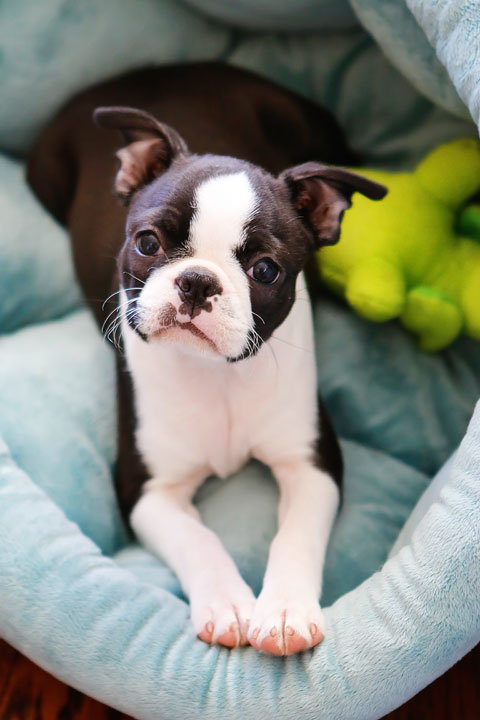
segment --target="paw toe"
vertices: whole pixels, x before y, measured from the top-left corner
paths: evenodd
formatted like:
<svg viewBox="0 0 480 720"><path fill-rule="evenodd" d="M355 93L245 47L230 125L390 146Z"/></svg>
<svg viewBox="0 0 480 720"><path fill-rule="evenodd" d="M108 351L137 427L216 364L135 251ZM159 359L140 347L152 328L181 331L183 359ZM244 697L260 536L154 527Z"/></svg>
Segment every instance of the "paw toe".
<svg viewBox="0 0 480 720"><path fill-rule="evenodd" d="M246 644L242 640L240 631L238 623L232 623L228 630L220 634L216 638L216 643L228 647L232 648L237 647L242 644Z"/></svg>
<svg viewBox="0 0 480 720"><path fill-rule="evenodd" d="M309 641L304 637L298 633L290 626L285 627L284 640L284 654L288 655L305 650L310 646Z"/></svg>
<svg viewBox="0 0 480 720"><path fill-rule="evenodd" d="M198 637L203 641L211 644L214 630L214 624L210 621L205 624L203 629L198 633Z"/></svg>

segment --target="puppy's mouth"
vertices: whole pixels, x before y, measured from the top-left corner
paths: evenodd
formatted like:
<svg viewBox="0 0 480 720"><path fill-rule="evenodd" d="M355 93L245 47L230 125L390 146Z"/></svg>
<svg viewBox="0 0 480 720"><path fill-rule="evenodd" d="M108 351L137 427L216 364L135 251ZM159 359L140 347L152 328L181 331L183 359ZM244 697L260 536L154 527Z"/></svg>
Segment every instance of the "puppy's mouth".
<svg viewBox="0 0 480 720"><path fill-rule="evenodd" d="M199 340L204 341L216 354L220 354L218 348L215 342L202 331L198 326L193 323L191 319L183 322L180 322L177 318L177 310L172 304L168 304L163 310L159 318L161 324L159 328L152 333L149 337L159 337L171 330L177 328L190 333Z"/></svg>
<svg viewBox="0 0 480 720"><path fill-rule="evenodd" d="M213 340L208 337L195 325L191 321L184 323L182 323L175 321L166 326L163 326L153 333L150 337L158 337L164 334L173 328L177 328L188 331L197 338L206 342L214 352L218 354L219 352L217 347Z"/></svg>

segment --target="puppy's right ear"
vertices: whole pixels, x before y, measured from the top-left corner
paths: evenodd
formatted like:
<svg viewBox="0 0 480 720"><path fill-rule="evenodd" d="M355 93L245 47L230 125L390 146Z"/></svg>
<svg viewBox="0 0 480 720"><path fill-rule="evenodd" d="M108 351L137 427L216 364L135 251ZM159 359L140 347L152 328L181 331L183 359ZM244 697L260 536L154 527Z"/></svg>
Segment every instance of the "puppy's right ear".
<svg viewBox="0 0 480 720"><path fill-rule="evenodd" d="M154 179L167 169L177 154L188 154L187 145L178 133L170 127L157 121L153 116L146 112L135 108L110 106L97 108L93 114L94 121L99 127L118 130L122 133L126 145L116 153L121 163L114 182L115 193L124 201L128 202L134 192Z"/></svg>

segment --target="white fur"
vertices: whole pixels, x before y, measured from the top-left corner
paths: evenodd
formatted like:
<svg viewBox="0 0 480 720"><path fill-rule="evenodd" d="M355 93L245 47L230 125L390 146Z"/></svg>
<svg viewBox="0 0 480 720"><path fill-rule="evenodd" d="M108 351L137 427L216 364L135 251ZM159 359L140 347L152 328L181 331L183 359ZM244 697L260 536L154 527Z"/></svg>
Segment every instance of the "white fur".
<svg viewBox="0 0 480 720"><path fill-rule="evenodd" d="M246 173L242 171L234 174L215 176L202 183L197 189L195 196L195 211L191 225L190 234L191 242L195 252L204 259L222 263L228 253L230 264L232 271L234 265L232 251L243 243L245 239L244 231L245 225L253 215L257 207L258 199Z"/></svg>
<svg viewBox="0 0 480 720"><path fill-rule="evenodd" d="M338 491L331 478L311 465L312 447L317 437L316 376L310 306L305 294L304 278L300 275L297 285L298 298L287 318L255 356L232 364L215 351L193 352L194 345L206 345L200 339L185 342L186 330L171 329L168 343L163 335L146 343L123 321L123 328L127 360L133 378L137 418L137 444L151 476L131 516L132 527L142 542L172 565L190 599L194 626L204 640L232 645L248 641L266 651L286 653L316 644L322 638L322 620L318 602L325 549L338 502ZM227 305L218 303L211 313L202 312L194 321L210 338L215 336L217 347L240 347L239 338L252 324L247 280L232 251L244 240L242 229L257 203L247 176L242 173L207 181L197 190L197 207L190 233L195 255L154 274L140 296L151 328L157 308L166 300L175 302L172 280L185 265L200 263L218 274L226 292ZM280 486L279 530L271 549L263 590L257 603L219 540L202 524L190 500L198 487L210 473L224 477L240 468L252 456L271 466Z"/></svg>

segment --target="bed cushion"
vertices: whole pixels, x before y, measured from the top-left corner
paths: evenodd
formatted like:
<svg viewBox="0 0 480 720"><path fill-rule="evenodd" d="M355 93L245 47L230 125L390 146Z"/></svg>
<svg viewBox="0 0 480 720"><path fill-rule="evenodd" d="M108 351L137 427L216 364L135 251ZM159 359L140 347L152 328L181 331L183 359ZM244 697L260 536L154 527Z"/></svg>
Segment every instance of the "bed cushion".
<svg viewBox="0 0 480 720"><path fill-rule="evenodd" d="M312 651L285 659L266 657L249 648L233 651L207 646L195 637L189 619L189 608L172 571L131 540L120 518L111 481L115 451L115 402L112 348L104 343L88 310L83 306L73 272L67 235L40 207L25 185L23 164L4 155L0 160L0 473L0 634L33 660L73 686L139 718L317 718L376 718L404 701L456 661L480 640L480 502L480 407L464 435L480 390L480 346L464 337L438 356L423 355L396 322L380 326L362 321L334 299L315 298L315 322L320 388L339 432L346 461L345 500L328 548L323 599L327 624L326 640ZM396 168L409 163L434 143L476 128L434 107L397 74L360 27L340 29L326 37L316 33L299 36L242 33L223 26L176 3L159 0L142 2L141 11L126 0L46 0L34 6L24 0L0 8L0 145L9 152L24 153L43 124L69 94L92 81L141 64L206 57L225 59L264 73L334 108L354 145L373 162ZM269 543L275 531L277 488L266 468L254 462L228 481L209 480L196 497L205 522L218 532L255 591L259 591ZM455 456L431 485L431 478L460 444ZM385 93L394 82L398 94Z"/></svg>
<svg viewBox="0 0 480 720"><path fill-rule="evenodd" d="M112 350L102 339L89 312L78 303L66 234L48 218L26 188L18 162L2 161L1 192L28 207L28 214L19 213L14 201L4 220L2 239L2 335L0 341L0 568L0 634L39 664L76 687L140 718L167 717L244 717L248 706L269 717L288 714L300 703L304 718L320 707L327 717L338 717L339 702L349 719L402 700L439 673L474 641L478 595L458 606L459 574L464 571L471 594L479 571L468 548L478 531L474 476L465 487L450 490L455 510L437 510L435 533L420 542L421 554L410 545L381 569L397 536L432 473L460 442L480 388L480 355L476 344L464 338L438 357L420 355L411 339L394 323L381 327L361 321L334 300L316 300L316 320L319 384L340 433L346 461L345 501L332 536L327 557L324 598L328 628L327 638L317 650L289 660L260 657L251 648L234 652L208 647L195 638L188 617L188 605L172 572L159 560L129 541L115 502L111 473L115 450L115 406ZM228 481L209 480L196 499L207 524L217 531L256 592L260 589L269 543L275 531L277 490L268 470L254 462ZM55 265L55 282L20 283L17 269L24 264L33 279ZM398 673L396 692L385 692L387 679L380 670L388 659L391 683ZM463 513L469 518L453 548L444 540L459 527ZM433 617L425 624L424 613L442 588ZM43 321L47 306L53 319ZM35 226L35 241L26 231ZM441 630L447 639L436 645ZM423 594L413 602L419 584ZM425 586L425 566L431 582ZM413 682L399 681L408 674Z"/></svg>

